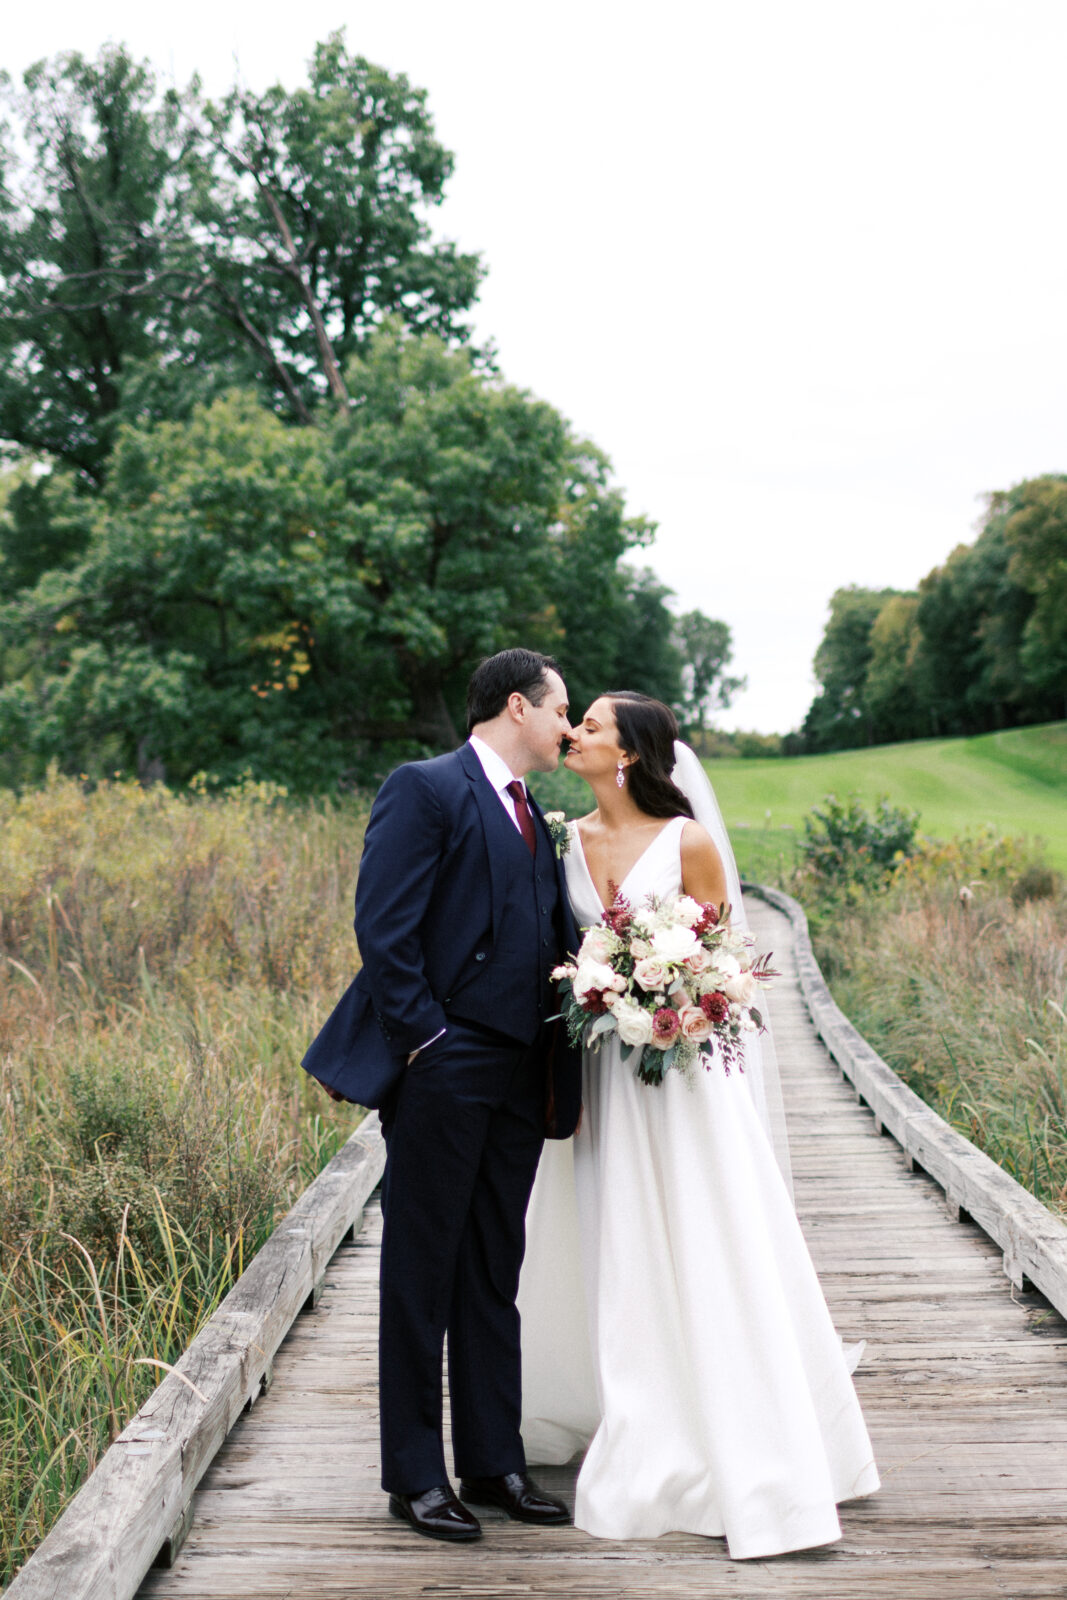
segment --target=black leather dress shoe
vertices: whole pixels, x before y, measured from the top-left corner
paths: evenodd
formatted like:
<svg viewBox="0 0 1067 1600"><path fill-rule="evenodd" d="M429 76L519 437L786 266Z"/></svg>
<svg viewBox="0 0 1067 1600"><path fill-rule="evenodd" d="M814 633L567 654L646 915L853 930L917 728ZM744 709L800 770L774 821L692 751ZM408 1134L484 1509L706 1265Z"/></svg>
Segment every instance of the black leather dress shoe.
<svg viewBox="0 0 1067 1600"><path fill-rule="evenodd" d="M517 1472L496 1477L461 1480L460 1491L463 1500L478 1505L490 1505L500 1507L513 1519L528 1523L546 1525L562 1525L572 1523L571 1514L563 1502L541 1490L526 1473Z"/></svg>
<svg viewBox="0 0 1067 1600"><path fill-rule="evenodd" d="M430 1538L454 1542L466 1542L480 1538L482 1534L481 1526L476 1518L456 1497L449 1483L428 1489L417 1495L389 1494L389 1510L392 1515L407 1521L416 1532Z"/></svg>

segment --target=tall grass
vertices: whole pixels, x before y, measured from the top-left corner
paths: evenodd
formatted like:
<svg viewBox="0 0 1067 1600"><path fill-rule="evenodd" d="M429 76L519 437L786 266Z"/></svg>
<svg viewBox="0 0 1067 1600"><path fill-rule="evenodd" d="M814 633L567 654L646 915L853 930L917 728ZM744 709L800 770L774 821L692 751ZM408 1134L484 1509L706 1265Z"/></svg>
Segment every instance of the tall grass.
<svg viewBox="0 0 1067 1600"><path fill-rule="evenodd" d="M987 834L931 847L898 869L886 893L835 899L832 910L820 912L818 894L801 880L793 884L812 910L816 953L840 1007L889 1064L928 1103L1053 1210L1067 1214L1067 894L1056 875L1027 862L1022 841L995 841Z"/></svg>
<svg viewBox="0 0 1067 1600"><path fill-rule="evenodd" d="M361 804L290 806L281 792L253 784L219 799L115 783L92 790L57 778L36 794L0 795L0 1580L11 1577L126 1421L214 1308L285 1209L345 1139L359 1113L332 1107L297 1067L304 1046L354 969L351 902L365 817Z"/></svg>

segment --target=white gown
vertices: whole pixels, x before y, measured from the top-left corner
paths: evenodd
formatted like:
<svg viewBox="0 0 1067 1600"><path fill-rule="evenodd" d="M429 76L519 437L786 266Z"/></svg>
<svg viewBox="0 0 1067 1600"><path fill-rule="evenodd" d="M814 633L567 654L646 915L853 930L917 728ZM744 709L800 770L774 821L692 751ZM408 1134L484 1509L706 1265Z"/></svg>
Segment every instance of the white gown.
<svg viewBox="0 0 1067 1600"><path fill-rule="evenodd" d="M655 1537L670 1530L727 1538L732 1558L753 1558L824 1544L841 1537L836 1503L875 1492L880 1482L852 1381L778 1165L741 1071L726 1075L718 1059L691 1084L672 1070L658 1088L641 1084L612 1042L584 1059L584 1122L573 1140L546 1143L527 1216L527 1249L518 1299L522 1318L524 1440L529 1462L563 1463L589 1444L577 1481L575 1525L593 1535L615 1539ZM681 888L680 840L684 817L665 826L620 886L632 904ZM569 895L580 928L594 924L603 912L574 826L566 864Z"/></svg>

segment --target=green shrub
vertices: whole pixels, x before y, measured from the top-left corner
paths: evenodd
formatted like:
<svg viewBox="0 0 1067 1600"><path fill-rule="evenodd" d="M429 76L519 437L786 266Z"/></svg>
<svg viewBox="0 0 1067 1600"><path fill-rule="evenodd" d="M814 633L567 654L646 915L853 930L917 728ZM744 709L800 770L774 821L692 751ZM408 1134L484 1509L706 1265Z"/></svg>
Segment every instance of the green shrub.
<svg viewBox="0 0 1067 1600"><path fill-rule="evenodd" d="M918 812L894 806L883 796L870 812L856 794L843 801L831 793L805 817L798 848L804 868L820 888L829 890L855 888L871 889L886 886L897 866L914 851L919 818Z"/></svg>

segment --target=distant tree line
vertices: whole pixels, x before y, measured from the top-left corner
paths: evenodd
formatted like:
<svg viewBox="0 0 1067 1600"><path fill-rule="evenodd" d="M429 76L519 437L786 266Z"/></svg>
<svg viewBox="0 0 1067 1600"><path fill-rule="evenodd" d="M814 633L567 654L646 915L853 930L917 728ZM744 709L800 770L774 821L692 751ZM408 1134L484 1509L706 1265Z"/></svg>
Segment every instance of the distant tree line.
<svg viewBox="0 0 1067 1600"><path fill-rule="evenodd" d="M788 751L826 751L922 737L972 735L1005 727L1067 717L1067 475L1045 475L990 496L984 521L975 543L960 545L911 592L842 587L832 597L828 622L813 665L821 687L808 712L799 735L787 736Z"/></svg>
<svg viewBox="0 0 1067 1600"><path fill-rule="evenodd" d="M624 561L652 541L653 525L627 515L606 459L550 406L505 383L489 352L473 349L466 321L484 271L478 257L431 237L428 219L453 166L436 136L423 91L348 52L338 33L316 48L306 87L205 99L197 85L159 95L150 69L110 46L93 62L71 53L0 84L0 432L7 458L0 488L0 783L32 782L50 762L91 775L119 768L182 782L203 770L225 783L244 771L312 788L456 741L468 670L480 656L516 640L559 654L578 707L606 686L638 686L672 703L696 729L734 693L729 628L695 611L676 618L654 573Z"/></svg>

